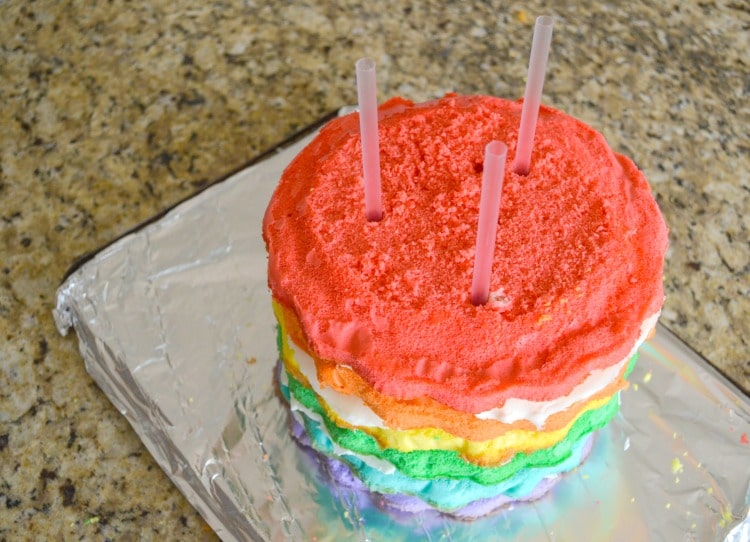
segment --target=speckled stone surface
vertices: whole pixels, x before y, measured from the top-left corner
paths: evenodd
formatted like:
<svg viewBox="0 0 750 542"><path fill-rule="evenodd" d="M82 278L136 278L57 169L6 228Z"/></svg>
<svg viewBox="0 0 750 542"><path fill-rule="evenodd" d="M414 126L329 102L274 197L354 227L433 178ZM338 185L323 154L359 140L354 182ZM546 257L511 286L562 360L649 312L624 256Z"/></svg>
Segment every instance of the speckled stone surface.
<svg viewBox="0 0 750 542"><path fill-rule="evenodd" d="M124 420L85 373L75 336L59 337L51 316L57 286L76 256L91 251L332 110L356 100L352 66L358 57L371 56L378 62L380 98L402 95L418 101L453 92L521 96L534 17L546 12L539 1L500 4L424 2L407 9L399 2L202 2L178 0L54 2L0 1L0 418L0 540L208 540L215 536L159 469ZM671 230L665 282L668 295L662 321L746 391L750 390L750 155L746 133L750 122L750 71L745 54L750 48L750 18L747 2L664 2L659 8L638 0L614 8L599 2L555 3L556 24L544 101L586 121L604 133L614 148L633 157L648 176Z"/></svg>

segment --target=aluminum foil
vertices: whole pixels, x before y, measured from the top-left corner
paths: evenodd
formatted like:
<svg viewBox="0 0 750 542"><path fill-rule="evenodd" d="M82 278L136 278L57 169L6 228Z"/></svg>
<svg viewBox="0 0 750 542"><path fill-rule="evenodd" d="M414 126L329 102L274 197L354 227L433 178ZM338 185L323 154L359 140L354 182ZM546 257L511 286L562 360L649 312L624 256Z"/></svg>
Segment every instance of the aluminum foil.
<svg viewBox="0 0 750 542"><path fill-rule="evenodd" d="M588 540L592 541L681 540L738 542L750 540L750 400L662 326L643 349L629 389L622 393L622 412L597 437L591 457L541 501L505 509L483 520L464 522L429 515L397 517L368 505L367 500L332 485L289 436L288 415L272 381L277 358L275 324L266 283L266 257L260 229L264 209L283 168L308 140L310 135L217 184L100 251L73 272L59 288L54 316L61 334L75 328L87 370L135 430L158 463L223 540L409 541L414 540Z"/></svg>

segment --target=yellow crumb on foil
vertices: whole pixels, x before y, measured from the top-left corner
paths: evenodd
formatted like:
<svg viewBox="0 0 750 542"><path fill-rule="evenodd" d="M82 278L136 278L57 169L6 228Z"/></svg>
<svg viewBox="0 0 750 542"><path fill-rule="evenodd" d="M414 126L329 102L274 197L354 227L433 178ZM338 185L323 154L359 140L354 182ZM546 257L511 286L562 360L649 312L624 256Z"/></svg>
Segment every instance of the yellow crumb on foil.
<svg viewBox="0 0 750 542"><path fill-rule="evenodd" d="M671 466L672 474L675 474L682 473L684 469L684 467L682 463L679 459L675 457L672 461Z"/></svg>
<svg viewBox="0 0 750 542"><path fill-rule="evenodd" d="M529 20L527 14L524 10L519 10L516 15L516 19L522 24L527 24Z"/></svg>
<svg viewBox="0 0 750 542"><path fill-rule="evenodd" d="M649 383L652 377L652 373L649 371L644 375L642 380L643 382L644 383Z"/></svg>
<svg viewBox="0 0 750 542"><path fill-rule="evenodd" d="M671 503L667 503L665 507L666 509L670 509L671 507Z"/></svg>
<svg viewBox="0 0 750 542"><path fill-rule="evenodd" d="M707 489L707 493L710 495L714 494L713 493L713 489L714 488L710 487Z"/></svg>
<svg viewBox="0 0 750 542"><path fill-rule="evenodd" d="M720 527L725 527L732 522L734 518L731 509L727 508L725 508L722 512L722 518L719 523Z"/></svg>
<svg viewBox="0 0 750 542"><path fill-rule="evenodd" d="M633 389L636 391L638 391L639 388L638 383L633 383Z"/></svg>

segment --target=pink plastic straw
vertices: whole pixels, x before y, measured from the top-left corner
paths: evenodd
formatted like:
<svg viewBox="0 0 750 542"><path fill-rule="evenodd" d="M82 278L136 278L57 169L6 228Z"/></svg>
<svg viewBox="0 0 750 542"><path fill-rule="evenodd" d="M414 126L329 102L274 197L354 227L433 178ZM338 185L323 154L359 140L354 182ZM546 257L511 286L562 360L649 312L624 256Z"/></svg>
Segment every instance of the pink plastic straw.
<svg viewBox="0 0 750 542"><path fill-rule="evenodd" d="M368 58L362 58L356 62L356 71L362 151L365 199L365 214L368 221L379 221L382 217L382 205L378 131L378 118L375 62Z"/></svg>
<svg viewBox="0 0 750 542"><path fill-rule="evenodd" d="M485 150L478 230L471 293L471 302L475 305L481 305L486 303L489 297L490 279L492 268L501 196L504 177L507 152L507 145L500 141L492 141L486 145Z"/></svg>
<svg viewBox="0 0 750 542"><path fill-rule="evenodd" d="M513 171L518 174L525 175L529 173L533 142L538 115L551 41L554 19L549 16L541 16L536 19L531 51L520 127L515 158L513 166Z"/></svg>

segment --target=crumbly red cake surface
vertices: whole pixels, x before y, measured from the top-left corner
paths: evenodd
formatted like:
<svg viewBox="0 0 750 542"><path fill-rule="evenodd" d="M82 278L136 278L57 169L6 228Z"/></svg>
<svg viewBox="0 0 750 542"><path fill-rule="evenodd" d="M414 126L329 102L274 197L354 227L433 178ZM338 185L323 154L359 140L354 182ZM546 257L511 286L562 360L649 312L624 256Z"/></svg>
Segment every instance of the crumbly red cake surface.
<svg viewBox="0 0 750 542"><path fill-rule="evenodd" d="M499 406L511 397L542 401L564 396L591 371L623 361L637 340L643 320L659 311L663 301L662 272L668 230L643 175L629 158L613 153L600 133L562 112L541 107L529 175L521 176L511 172L522 104L491 97L449 95L440 100L417 105L397 97L381 106L379 130L384 215L380 222L365 221L358 118L356 113L331 121L286 170L267 210L263 227L269 253L269 283L275 299L296 314L308 344L316 356L349 366L377 391L399 399L429 397L458 410L475 413ZM488 304L472 306L470 292L485 143L497 138L509 148Z"/></svg>

